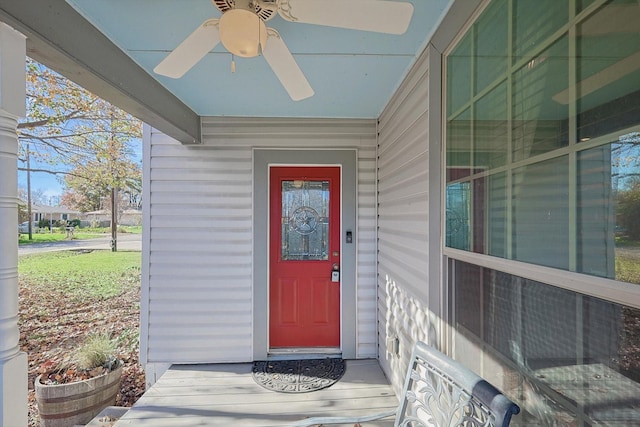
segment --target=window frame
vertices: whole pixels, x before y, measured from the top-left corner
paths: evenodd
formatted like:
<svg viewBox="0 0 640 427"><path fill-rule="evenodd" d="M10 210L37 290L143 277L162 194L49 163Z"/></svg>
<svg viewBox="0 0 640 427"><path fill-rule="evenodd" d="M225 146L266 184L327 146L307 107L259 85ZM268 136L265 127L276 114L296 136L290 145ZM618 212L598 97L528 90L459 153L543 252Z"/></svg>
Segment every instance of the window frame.
<svg viewBox="0 0 640 427"><path fill-rule="evenodd" d="M508 103L507 116L510 124L512 119L512 82L516 71L547 49L566 33L569 45L569 96L573 101L569 103L569 142L567 146L515 162L512 158L512 128L508 125L508 158L506 166L492 169L491 173L481 172L470 176L475 178L507 171L507 212L511 217L512 195L512 173L516 168L565 155L569 155L570 179L570 203L569 242L576 242L577 234L576 206L578 153L613 142L612 136L640 130L640 124L608 135L600 136L586 142L577 142L576 64L578 60L576 56L577 43L576 26L609 0L596 0L578 13L570 14L568 22L515 63L511 60L513 49L511 36L508 42L508 70L477 94L471 87L471 95L467 102L449 115L447 111L448 92L447 69L448 57L468 33L473 30L473 26L492 0L484 0L442 53L442 75L441 130L443 146L441 152L441 251L443 258L442 282L447 290L449 272L447 267L449 258L504 272L567 290L635 308L640 308L640 285L576 272L577 247L569 244L570 256L569 270L565 270L528 263L511 259L512 235L511 221L507 221L507 259L499 257L447 247L446 242L446 201L447 185L459 182L473 182L468 178L447 182L447 133L449 117L454 117L470 108L473 121L473 104L503 82L507 82ZM451 295L444 291L442 304L450 309ZM509 8L508 16L512 17L514 0L506 0ZM575 0L569 0L567 7L575 11Z"/></svg>

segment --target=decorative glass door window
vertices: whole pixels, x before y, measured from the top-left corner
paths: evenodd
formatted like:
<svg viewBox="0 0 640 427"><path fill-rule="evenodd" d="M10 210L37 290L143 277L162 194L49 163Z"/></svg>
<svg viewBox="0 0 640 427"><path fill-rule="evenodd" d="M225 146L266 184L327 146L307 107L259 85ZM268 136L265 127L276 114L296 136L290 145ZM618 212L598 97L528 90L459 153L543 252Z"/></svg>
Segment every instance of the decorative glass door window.
<svg viewBox="0 0 640 427"><path fill-rule="evenodd" d="M282 182L281 236L281 260L328 260L329 230L329 181L316 181L295 180Z"/></svg>

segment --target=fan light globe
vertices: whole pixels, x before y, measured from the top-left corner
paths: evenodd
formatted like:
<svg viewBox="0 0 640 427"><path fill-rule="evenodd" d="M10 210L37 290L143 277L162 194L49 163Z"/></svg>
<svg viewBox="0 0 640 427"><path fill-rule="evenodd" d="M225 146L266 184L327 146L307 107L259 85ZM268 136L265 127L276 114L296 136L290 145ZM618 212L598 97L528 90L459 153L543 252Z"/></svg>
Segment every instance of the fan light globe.
<svg viewBox="0 0 640 427"><path fill-rule="evenodd" d="M266 25L259 16L249 10L239 9L234 9L226 12L222 15L219 21L219 31L220 39L223 45L227 50L235 55L242 57L254 57L259 55L266 45L267 35Z"/></svg>

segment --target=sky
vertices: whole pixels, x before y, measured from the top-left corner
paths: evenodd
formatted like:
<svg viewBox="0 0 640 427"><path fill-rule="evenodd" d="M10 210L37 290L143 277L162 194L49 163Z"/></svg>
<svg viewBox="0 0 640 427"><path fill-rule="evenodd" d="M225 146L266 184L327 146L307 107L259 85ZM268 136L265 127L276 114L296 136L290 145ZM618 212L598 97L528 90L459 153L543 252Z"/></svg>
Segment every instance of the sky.
<svg viewBox="0 0 640 427"><path fill-rule="evenodd" d="M44 194L46 198L52 200L47 204L57 205L57 200L64 190L56 175L39 172L31 172L31 186L32 190L41 190ZM27 173L24 171L18 171L18 183L19 187L27 188ZM22 168L22 165L18 166Z"/></svg>

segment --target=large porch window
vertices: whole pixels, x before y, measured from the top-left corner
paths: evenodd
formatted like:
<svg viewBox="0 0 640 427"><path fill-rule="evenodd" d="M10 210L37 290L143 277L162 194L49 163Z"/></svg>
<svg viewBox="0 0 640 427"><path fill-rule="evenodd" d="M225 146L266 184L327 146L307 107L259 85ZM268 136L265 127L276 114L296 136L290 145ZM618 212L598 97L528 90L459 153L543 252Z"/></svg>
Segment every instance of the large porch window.
<svg viewBox="0 0 640 427"><path fill-rule="evenodd" d="M456 315L456 358L480 372L491 382L497 384L525 410L514 425L532 426L539 425L549 426L632 425L639 421L640 371L638 367L638 341L640 310L627 306L584 295L507 273L450 258L449 267L453 304Z"/></svg>
<svg viewBox="0 0 640 427"><path fill-rule="evenodd" d="M630 389L640 390L640 234L640 36L640 3L629 0L492 0L446 55L446 169L445 254L449 259L448 272L455 354L470 356L470 348L519 378L512 397L524 407L523 425L541 425L553 419L560 425L612 424L640 419L640 402L630 403L621 395L612 400L599 400L593 387L604 387L588 377L599 363L614 381L603 386L612 391L620 384L629 384ZM580 398L536 377L539 370L545 370L541 375L565 375L582 382ZM486 377L494 364L476 366Z"/></svg>

